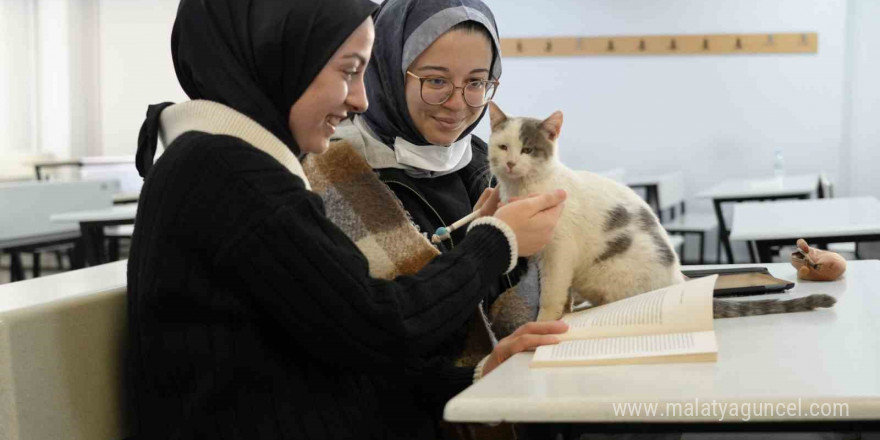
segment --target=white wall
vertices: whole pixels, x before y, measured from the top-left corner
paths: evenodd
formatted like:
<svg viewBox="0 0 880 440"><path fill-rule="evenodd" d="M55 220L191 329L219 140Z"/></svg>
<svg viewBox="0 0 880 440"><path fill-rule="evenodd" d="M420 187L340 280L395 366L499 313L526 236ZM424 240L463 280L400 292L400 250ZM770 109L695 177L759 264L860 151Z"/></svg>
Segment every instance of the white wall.
<svg viewBox="0 0 880 440"><path fill-rule="evenodd" d="M66 0L37 0L37 50L38 94L37 142L41 153L50 153L59 158L73 157L70 153L71 138L70 87L71 70L69 62L70 42L68 31L69 27L69 9Z"/></svg>
<svg viewBox="0 0 880 440"><path fill-rule="evenodd" d="M624 166L629 175L650 174L684 168L689 195L724 178L771 176L773 149L783 148L787 173L828 171L834 179L842 173L839 150L844 127L842 119L847 10L845 2L785 0L702 1L670 0L655 3L638 0L556 0L551 3L528 0L486 0L495 13L501 37L544 36L791 32L816 31L819 35L819 52L814 55L642 56L552 58L506 58L496 102L509 114L543 117L560 108L566 117L560 140L561 158L571 167L598 170ZM488 134L488 126L481 126L481 134Z"/></svg>
<svg viewBox="0 0 880 440"><path fill-rule="evenodd" d="M661 56L550 58L506 58L497 101L509 114L544 116L559 108L565 112L561 157L572 167L602 170L624 165L631 176L685 168L689 195L723 178L770 175L774 148L783 147L788 173L827 171L837 183L837 194L880 194L880 178L877 174L880 86L874 78L880 77L880 4L875 0L769 0L724 0L647 2L640 0L486 0L496 15L502 37L537 36L817 31L820 37L817 55ZM6 37L0 45L0 99L0 132L0 150L57 150L60 157L87 154L130 155L135 151L138 131L148 103L187 100L177 82L170 57L170 34L178 0L3 0L0 20ZM56 11L53 19L41 19L27 8ZM69 72L66 90L59 89L65 69ZM489 124L483 123L476 133L486 137ZM26 80L34 75L39 83L28 88Z"/></svg>
<svg viewBox="0 0 880 440"><path fill-rule="evenodd" d="M0 153L31 153L36 150L34 117L36 110L35 53L35 41L34 6L32 0L2 0L0 4L0 27L2 34L0 41Z"/></svg>
<svg viewBox="0 0 880 440"><path fill-rule="evenodd" d="M102 125L101 110L100 33L98 22L99 0L66 0L69 5L69 52L68 56L70 68L70 156L75 157L103 155L103 148L101 134Z"/></svg>
<svg viewBox="0 0 880 440"><path fill-rule="evenodd" d="M101 150L98 138L100 131L98 108L99 87L97 17L97 0L10 0L0 3L0 22L4 33L0 48L0 112L0 152L28 154L50 154L58 158L77 157L89 154L100 154Z"/></svg>
<svg viewBox="0 0 880 440"><path fill-rule="evenodd" d="M165 101L179 102L188 99L178 84L171 59L170 36L179 0L99 0L101 70L101 124L103 153L107 155L133 155L137 147L137 136L148 105Z"/></svg>
<svg viewBox="0 0 880 440"><path fill-rule="evenodd" d="M847 92L851 99L844 108L844 116L847 123L842 152L848 158L843 181L853 194L866 194L880 197L880 79L880 19L880 2L873 0L849 0L849 55L847 61L848 75Z"/></svg>

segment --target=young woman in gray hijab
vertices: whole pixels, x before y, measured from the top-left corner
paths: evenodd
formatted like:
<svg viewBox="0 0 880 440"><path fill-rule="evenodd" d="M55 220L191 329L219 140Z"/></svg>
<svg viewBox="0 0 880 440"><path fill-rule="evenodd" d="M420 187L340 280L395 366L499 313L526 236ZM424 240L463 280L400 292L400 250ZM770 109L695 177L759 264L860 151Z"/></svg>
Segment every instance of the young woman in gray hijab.
<svg viewBox="0 0 880 440"><path fill-rule="evenodd" d="M338 127L334 138L347 141L366 161L399 201L416 227L428 238L437 228L447 226L470 213L488 186L487 144L471 133L481 119L499 84L501 65L498 37L493 14L483 2L478 0L386 0L374 15L376 32L373 56L366 72L365 85L370 101L370 109ZM453 360L464 346L468 326L464 326L432 354L448 360L433 362L434 367L426 372L418 381L424 384L426 400L434 400L434 408L439 414L445 402L470 383L473 367L453 367ZM525 262L521 261L517 268L487 288L486 308L525 272ZM442 253L452 250L464 240L465 228L461 228L437 246ZM482 319L476 312L472 319Z"/></svg>

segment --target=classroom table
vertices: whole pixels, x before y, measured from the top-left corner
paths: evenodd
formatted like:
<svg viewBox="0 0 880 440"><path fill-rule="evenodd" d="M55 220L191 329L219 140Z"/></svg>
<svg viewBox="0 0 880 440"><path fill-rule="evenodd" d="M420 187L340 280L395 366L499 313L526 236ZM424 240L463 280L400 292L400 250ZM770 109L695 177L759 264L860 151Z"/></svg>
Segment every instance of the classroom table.
<svg viewBox="0 0 880 440"><path fill-rule="evenodd" d="M75 224L59 224L50 222L50 216L55 213L74 210L95 209L103 209L112 206L112 194L118 191L118 183L109 181L80 181L62 182L28 181L30 182L0 184L0 207L8 208L0 216L0 249L9 254L11 259L10 281L24 280L24 272L21 263L20 253L33 253L33 268L35 278L41 274L40 253L52 250L59 252L68 249L80 240L80 228ZM71 257L71 266L82 267L81 246L77 246Z"/></svg>
<svg viewBox="0 0 880 440"><path fill-rule="evenodd" d="M50 217L50 221L56 223L62 223L75 222L79 223L85 254L86 265L91 266L106 263L108 259L104 247L104 227L118 225L133 224L135 219L138 205L134 203L117 205L104 209L70 212L55 214Z"/></svg>
<svg viewBox="0 0 880 440"><path fill-rule="evenodd" d="M0 239L0 251L10 254L10 282L13 282L25 279L24 267L21 258L21 252L33 251L35 246L39 246L45 248L53 246L71 243L75 242L80 236L80 230L73 231L57 232L25 237L19 237L4 239ZM32 268L34 277L40 276L41 270L37 259ZM71 263L72 267L76 267L82 263L77 260L78 254L75 253L71 256L75 259ZM38 259L40 255L34 251L34 258Z"/></svg>
<svg viewBox="0 0 880 440"><path fill-rule="evenodd" d="M798 238L804 238L812 245L825 246L830 243L880 240L880 203L875 197L853 197L846 198L782 201L770 203L743 203L734 207L733 223L730 234L730 240L755 241L759 262L770 262L772 258L771 247L785 245L794 246Z"/></svg>
<svg viewBox="0 0 880 440"><path fill-rule="evenodd" d="M33 163L34 168L37 181L42 180L42 170L46 168L73 167L81 168L83 164L80 160L52 160L48 161L40 161Z"/></svg>
<svg viewBox="0 0 880 440"><path fill-rule="evenodd" d="M137 203L139 199L139 193L120 192L113 195L113 204L120 204Z"/></svg>
<svg viewBox="0 0 880 440"><path fill-rule="evenodd" d="M875 319L880 303L877 287L880 282L880 260L851 261L843 278L833 282L798 281L795 269L788 263L763 264L778 278L797 282L788 293L733 299L740 300L799 297L814 293L828 293L839 300L833 308L806 312L713 320L719 348L717 363L705 363L529 368L532 352L519 353L448 402L443 416L447 421L461 423L531 422L525 429L541 433L539 438L556 438L557 433L593 432L792 431L879 430L880 418L880 320ZM720 418L720 412L674 415L663 412L678 404L700 407L699 402L724 404L747 408L784 404L782 413L751 414L747 422L742 415ZM615 412L614 404L660 404L656 415ZM811 411L827 409L838 416L813 417ZM727 266L690 266L686 268L731 268ZM787 412L789 404L798 405L799 412Z"/></svg>
<svg viewBox="0 0 880 440"><path fill-rule="evenodd" d="M819 183L819 176L815 174L807 174L765 179L734 179L724 181L704 191L698 193L697 197L702 198L712 199L719 227L719 234L728 263L734 262L729 236L730 232L724 219L722 208L724 203L736 203L748 201L756 201L790 199L808 199L817 188Z"/></svg>

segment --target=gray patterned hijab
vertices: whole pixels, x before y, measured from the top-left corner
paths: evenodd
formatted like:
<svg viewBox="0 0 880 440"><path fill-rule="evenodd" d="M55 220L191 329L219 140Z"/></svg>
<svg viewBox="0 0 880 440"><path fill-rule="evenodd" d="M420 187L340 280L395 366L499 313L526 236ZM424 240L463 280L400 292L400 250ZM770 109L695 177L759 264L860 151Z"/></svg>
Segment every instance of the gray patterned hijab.
<svg viewBox="0 0 880 440"><path fill-rule="evenodd" d="M474 21L483 25L492 36L494 46L491 76L495 79L499 79L501 72L500 47L495 19L489 8L481 0L386 0L374 14L376 34L372 57L364 78L370 105L363 117L372 131L384 143L393 149L395 137L399 137L415 145L431 145L416 128L409 115L405 91L405 71L414 60L438 38L454 26L464 21ZM460 135L460 139L470 134L485 114L485 108L480 117Z"/></svg>

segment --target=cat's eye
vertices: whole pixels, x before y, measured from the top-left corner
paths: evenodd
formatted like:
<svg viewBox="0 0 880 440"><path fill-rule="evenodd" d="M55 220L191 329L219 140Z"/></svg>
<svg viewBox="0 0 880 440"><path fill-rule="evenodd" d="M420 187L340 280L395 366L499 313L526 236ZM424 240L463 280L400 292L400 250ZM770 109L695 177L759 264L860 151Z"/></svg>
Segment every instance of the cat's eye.
<svg viewBox="0 0 880 440"><path fill-rule="evenodd" d="M532 148L523 148L521 151L522 154L531 154L533 150Z"/></svg>
<svg viewBox="0 0 880 440"><path fill-rule="evenodd" d="M499 144L499 149L503 151L507 151L508 149L507 145L501 144L500 146Z"/></svg>

